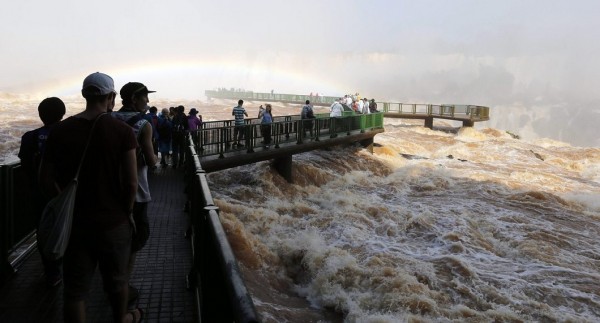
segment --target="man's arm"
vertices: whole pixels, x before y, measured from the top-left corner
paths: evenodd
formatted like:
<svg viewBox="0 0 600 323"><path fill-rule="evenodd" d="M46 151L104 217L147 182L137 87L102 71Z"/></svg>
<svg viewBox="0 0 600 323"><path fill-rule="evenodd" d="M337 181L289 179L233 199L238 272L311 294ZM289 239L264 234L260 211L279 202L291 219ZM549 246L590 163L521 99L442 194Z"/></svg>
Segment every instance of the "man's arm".
<svg viewBox="0 0 600 323"><path fill-rule="evenodd" d="M136 149L134 148L129 150L124 153L123 158L122 171L121 171L124 189L125 197L125 204L126 210L133 210L133 206L134 204L138 186L137 169L136 153Z"/></svg>
<svg viewBox="0 0 600 323"><path fill-rule="evenodd" d="M154 154L152 140L152 127L150 123L146 123L143 127L141 131L141 141L140 146L141 144L142 153L148 166L152 166L156 164L157 160L156 156Z"/></svg>

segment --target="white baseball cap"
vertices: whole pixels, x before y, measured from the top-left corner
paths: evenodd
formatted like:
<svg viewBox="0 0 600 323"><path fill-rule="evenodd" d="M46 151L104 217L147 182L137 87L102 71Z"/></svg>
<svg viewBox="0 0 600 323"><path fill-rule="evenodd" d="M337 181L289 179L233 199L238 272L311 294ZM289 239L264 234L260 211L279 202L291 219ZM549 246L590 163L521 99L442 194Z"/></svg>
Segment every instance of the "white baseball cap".
<svg viewBox="0 0 600 323"><path fill-rule="evenodd" d="M114 83L113 79L109 76L100 72L96 72L89 75L84 79L82 89L82 94L86 95L105 95L111 93L116 93L114 87Z"/></svg>

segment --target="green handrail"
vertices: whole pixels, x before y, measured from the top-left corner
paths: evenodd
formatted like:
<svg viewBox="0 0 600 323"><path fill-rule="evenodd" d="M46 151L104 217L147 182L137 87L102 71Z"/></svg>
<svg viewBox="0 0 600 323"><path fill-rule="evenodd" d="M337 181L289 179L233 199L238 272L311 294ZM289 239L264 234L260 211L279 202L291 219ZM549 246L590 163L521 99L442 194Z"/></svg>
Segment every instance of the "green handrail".
<svg viewBox="0 0 600 323"><path fill-rule="evenodd" d="M260 129L260 123L255 119L245 119L244 131L244 147L232 147L235 141L233 137L235 126L232 120L204 122L200 129L191 132L193 140L196 145L197 153L202 156L218 155L223 158L225 152L233 150L245 150L249 153L254 152L254 148L260 146L260 142L264 137ZM338 134L347 133L358 130L363 132L378 128L383 128L383 112L363 115L349 111L344 113L344 117L332 118L327 114L318 114L313 123L315 140L320 141L320 136L327 136L334 137ZM277 148L284 143L304 143L303 134L308 131L299 115L275 117L271 125L272 145Z"/></svg>

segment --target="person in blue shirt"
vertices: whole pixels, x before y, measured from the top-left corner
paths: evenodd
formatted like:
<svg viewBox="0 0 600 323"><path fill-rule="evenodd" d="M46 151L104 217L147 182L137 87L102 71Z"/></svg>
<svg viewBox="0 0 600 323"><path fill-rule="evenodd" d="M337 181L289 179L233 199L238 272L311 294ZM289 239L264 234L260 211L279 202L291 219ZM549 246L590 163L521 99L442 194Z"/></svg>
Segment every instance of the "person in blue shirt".
<svg viewBox="0 0 600 323"><path fill-rule="evenodd" d="M264 148L269 150L272 139L271 136L271 125L273 121L272 114L272 108L270 104L266 104L266 106L265 110L262 115L261 126L261 134L263 135L264 141Z"/></svg>
<svg viewBox="0 0 600 323"><path fill-rule="evenodd" d="M45 98L39 105L38 110L39 116L44 125L41 127L27 132L22 136L20 149L18 155L21 161L21 164L27 175L31 194L33 215L36 219L38 224L42 213L49 199L42 193L38 179L38 173L41 159L45 149L45 145L49 134L53 127L61 121L66 111L66 107L62 100L56 97ZM48 287L57 287L62 281L62 259L56 260L46 259L40 251L46 280ZM42 247L38 242L38 248Z"/></svg>

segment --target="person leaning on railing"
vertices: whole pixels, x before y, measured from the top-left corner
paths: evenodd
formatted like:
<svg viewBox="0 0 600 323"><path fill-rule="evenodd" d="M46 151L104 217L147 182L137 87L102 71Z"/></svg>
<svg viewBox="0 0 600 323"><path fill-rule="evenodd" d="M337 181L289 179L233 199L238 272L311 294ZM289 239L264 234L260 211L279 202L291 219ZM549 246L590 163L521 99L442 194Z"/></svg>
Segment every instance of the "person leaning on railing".
<svg viewBox="0 0 600 323"><path fill-rule="evenodd" d="M301 113L301 118L303 121L303 138L307 137L306 136L306 130L309 130L311 139L312 139L313 135L313 120L311 119L315 119L315 118L312 105L311 105L309 100L306 100Z"/></svg>
<svg viewBox="0 0 600 323"><path fill-rule="evenodd" d="M273 120L272 117L272 109L271 104L266 104L266 106L265 110L262 114L261 125L261 134L263 135L264 141L264 146L265 150L270 148L271 140L272 140L271 135L271 125Z"/></svg>

